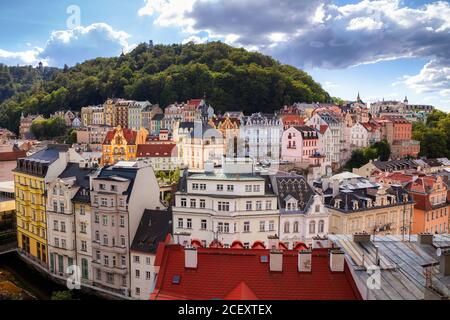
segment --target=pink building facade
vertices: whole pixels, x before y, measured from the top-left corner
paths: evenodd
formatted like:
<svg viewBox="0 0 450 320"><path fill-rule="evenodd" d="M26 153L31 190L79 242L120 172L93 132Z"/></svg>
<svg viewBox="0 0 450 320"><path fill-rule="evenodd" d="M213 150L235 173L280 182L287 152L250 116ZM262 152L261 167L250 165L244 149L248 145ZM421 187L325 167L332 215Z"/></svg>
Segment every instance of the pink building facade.
<svg viewBox="0 0 450 320"><path fill-rule="evenodd" d="M282 160L290 161L292 162L309 164L314 165L320 165L321 159L318 155L322 153L322 146L321 135L316 129L306 126L293 126L284 131L282 137Z"/></svg>

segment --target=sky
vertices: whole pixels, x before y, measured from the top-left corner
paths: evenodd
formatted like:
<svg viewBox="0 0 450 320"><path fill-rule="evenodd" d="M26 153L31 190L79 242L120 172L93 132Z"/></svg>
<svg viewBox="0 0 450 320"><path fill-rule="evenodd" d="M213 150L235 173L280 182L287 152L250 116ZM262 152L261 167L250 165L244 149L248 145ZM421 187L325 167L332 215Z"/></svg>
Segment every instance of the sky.
<svg viewBox="0 0 450 320"><path fill-rule="evenodd" d="M138 43L151 40L155 43L171 44L192 41L198 43L219 40L234 46L270 55L282 63L291 64L306 71L332 95L348 100L354 100L359 92L365 103L380 100L403 100L406 96L411 104L429 104L450 112L450 1L402 0L124 0L0 0L0 62L9 65L35 65L41 60L45 65L61 67L65 64L70 66L91 58L115 56L133 49Z"/></svg>

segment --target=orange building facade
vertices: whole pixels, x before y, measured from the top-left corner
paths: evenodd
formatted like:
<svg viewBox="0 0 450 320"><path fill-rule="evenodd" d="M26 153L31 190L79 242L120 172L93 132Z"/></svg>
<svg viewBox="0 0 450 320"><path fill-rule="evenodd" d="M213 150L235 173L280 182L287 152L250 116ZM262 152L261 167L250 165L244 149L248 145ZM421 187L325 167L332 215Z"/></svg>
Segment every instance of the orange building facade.
<svg viewBox="0 0 450 320"><path fill-rule="evenodd" d="M447 187L441 176L422 176L407 184L407 190L412 196L415 202L414 213L413 212L412 234L427 232L435 234L448 233L449 228L448 223L449 221L450 203L447 199Z"/></svg>

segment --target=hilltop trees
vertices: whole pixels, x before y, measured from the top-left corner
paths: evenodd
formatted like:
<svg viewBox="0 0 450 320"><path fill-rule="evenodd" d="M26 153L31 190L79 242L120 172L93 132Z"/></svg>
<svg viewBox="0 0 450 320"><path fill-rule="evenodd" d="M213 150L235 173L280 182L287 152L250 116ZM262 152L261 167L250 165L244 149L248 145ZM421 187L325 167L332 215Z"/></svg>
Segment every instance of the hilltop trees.
<svg viewBox="0 0 450 320"><path fill-rule="evenodd" d="M46 116L63 107L78 111L83 106L103 103L107 98L120 97L137 100L147 100L165 106L173 102L206 96L209 103L213 105L217 111L241 110L247 113L256 112L271 112L296 101L309 102L327 102L331 99L328 93L306 73L291 66L283 65L271 58L256 52L249 52L241 48L234 48L220 42L212 42L205 44L149 45L145 43L139 45L130 53L119 57L94 59L56 71L48 68L17 67L25 73L21 78L11 77L12 67L3 67L0 72L0 126L18 132L18 119L21 113L39 113ZM19 83L24 83L19 90L15 90Z"/></svg>

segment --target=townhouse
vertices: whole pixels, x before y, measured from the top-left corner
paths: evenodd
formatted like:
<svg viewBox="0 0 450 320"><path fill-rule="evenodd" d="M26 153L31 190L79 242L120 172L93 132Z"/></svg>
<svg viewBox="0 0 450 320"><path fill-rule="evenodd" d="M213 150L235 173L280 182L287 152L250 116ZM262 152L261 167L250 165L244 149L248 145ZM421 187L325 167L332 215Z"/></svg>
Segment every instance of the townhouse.
<svg viewBox="0 0 450 320"><path fill-rule="evenodd" d="M57 176L63 172L68 162L79 162L82 158L72 149L65 145L48 145L48 147L26 158L21 158L17 160L17 166L14 172L15 192L16 198L17 236L19 253L46 268L48 261L48 230L46 208L47 183L53 181Z"/></svg>
<svg viewBox="0 0 450 320"><path fill-rule="evenodd" d="M98 176L92 179L91 196L92 218L91 222L92 230L92 252L93 286L129 297L131 288L131 265L130 246L135 236L144 211L148 209L161 210L162 206L159 199L159 187L152 168L148 166L142 166L137 162L126 162L122 161L112 166L106 166L99 172Z"/></svg>
<svg viewBox="0 0 450 320"><path fill-rule="evenodd" d="M313 127L321 133L322 139L323 153L326 157L325 162L332 163L336 166L341 166L348 158L348 147L344 137L344 127L346 126L338 114L328 111L323 111L321 112L316 112L306 123L307 126Z"/></svg>
<svg viewBox="0 0 450 320"><path fill-rule="evenodd" d="M102 164L104 165L113 164L119 161L132 161L136 159L137 147L140 144L145 144L148 135L148 131L142 127L138 132L124 127L118 126L113 130L108 131L102 146Z"/></svg>
<svg viewBox="0 0 450 320"><path fill-rule="evenodd" d="M80 163L69 162L62 173L58 177L47 184L47 204L46 209L48 232L48 241L49 269L51 273L64 277L70 276L74 271L68 267L80 266L81 280L89 282L92 278L92 274L90 266L91 256L91 251L90 222L84 217L91 212L88 210L85 202L81 201L83 196L88 197L90 177L96 170L80 167Z"/></svg>
<svg viewBox="0 0 450 320"><path fill-rule="evenodd" d="M279 117L273 114L268 114L256 113L246 117L244 117L241 124L240 135L240 140L244 142L243 149L243 153L246 157L250 157L257 160L258 162L265 161L269 161L273 160L277 162L280 158L281 152L281 139L283 131L283 124ZM238 152L239 156L241 156L242 152Z"/></svg>
<svg viewBox="0 0 450 320"><path fill-rule="evenodd" d="M321 164L318 157L321 153L322 147L322 138L319 132L314 128L306 126L292 126L283 132L281 141L282 145L281 150L281 157L283 160L306 164L317 165Z"/></svg>
<svg viewBox="0 0 450 320"><path fill-rule="evenodd" d="M280 215L280 224L279 237L280 241L284 243L287 248L293 249L299 243L311 245L315 236L323 237L328 233L329 217L328 210L324 205L322 197L314 191L303 176L287 173L280 172L270 176L271 184L278 199L278 204Z"/></svg>
<svg viewBox="0 0 450 320"><path fill-rule="evenodd" d="M384 234L407 235L412 232L414 204L414 201L405 188L400 185L395 184L388 186L371 182L367 179L345 171L344 173L331 177L329 181L322 185L325 204L329 212L329 233L336 234L349 234L366 232L372 234Z"/></svg>

